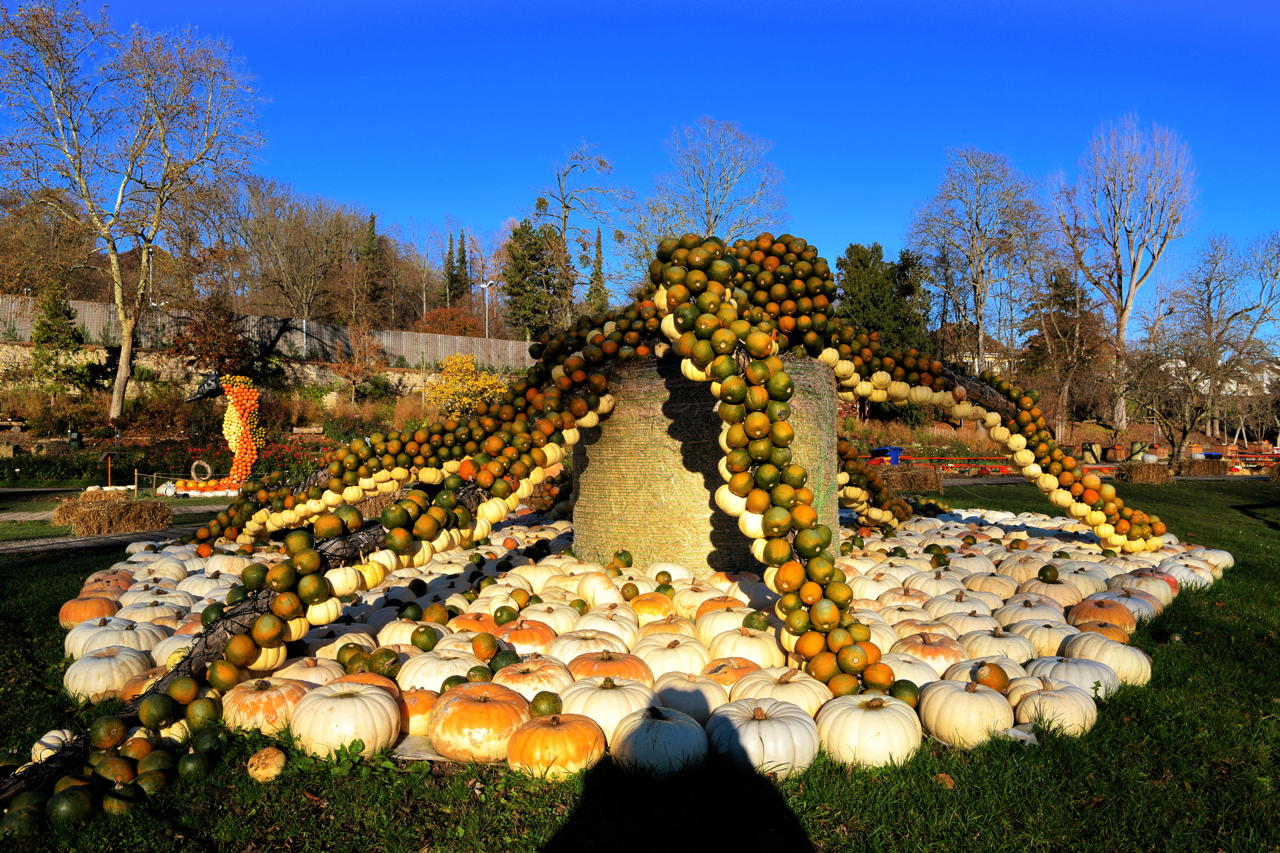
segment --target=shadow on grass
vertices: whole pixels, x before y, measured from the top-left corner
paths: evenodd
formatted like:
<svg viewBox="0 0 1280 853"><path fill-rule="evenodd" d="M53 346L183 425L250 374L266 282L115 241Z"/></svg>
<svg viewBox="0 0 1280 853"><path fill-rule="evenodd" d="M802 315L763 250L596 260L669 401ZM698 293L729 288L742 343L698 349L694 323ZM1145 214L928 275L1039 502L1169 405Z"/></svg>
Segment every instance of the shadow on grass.
<svg viewBox="0 0 1280 853"><path fill-rule="evenodd" d="M582 794L577 806L542 850L552 853L563 851L601 850L617 853L624 851L699 851L737 849L779 849L797 853L814 849L800 822L770 779L717 758L675 776L659 779L625 772L606 759L584 776Z"/></svg>

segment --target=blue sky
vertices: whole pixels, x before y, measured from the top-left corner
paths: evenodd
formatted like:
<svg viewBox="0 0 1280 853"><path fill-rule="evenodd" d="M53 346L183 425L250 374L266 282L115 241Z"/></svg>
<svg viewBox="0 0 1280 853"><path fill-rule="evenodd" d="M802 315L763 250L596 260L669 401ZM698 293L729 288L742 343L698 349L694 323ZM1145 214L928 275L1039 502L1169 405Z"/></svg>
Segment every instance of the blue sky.
<svg viewBox="0 0 1280 853"><path fill-rule="evenodd" d="M784 175L791 227L833 257L851 240L900 247L911 213L938 183L948 147L970 145L1008 155L1017 167L1037 178L1074 166L1098 123L1130 111L1176 129L1189 144L1199 172L1197 218L1190 235L1175 247L1168 272L1188 262L1203 237L1222 232L1244 241L1280 226L1280 98L1280 7L1270 2L986 2L558 2L320 2L221 0L201 3L119 2L109 7L115 23L161 29L195 25L203 34L227 38L257 78L265 139L258 170L303 190L359 206L410 238L447 222L488 233L525 212L567 150L586 140L616 164L616 179L641 191L668 166L662 144L674 127L710 114L775 142L771 158Z"/></svg>

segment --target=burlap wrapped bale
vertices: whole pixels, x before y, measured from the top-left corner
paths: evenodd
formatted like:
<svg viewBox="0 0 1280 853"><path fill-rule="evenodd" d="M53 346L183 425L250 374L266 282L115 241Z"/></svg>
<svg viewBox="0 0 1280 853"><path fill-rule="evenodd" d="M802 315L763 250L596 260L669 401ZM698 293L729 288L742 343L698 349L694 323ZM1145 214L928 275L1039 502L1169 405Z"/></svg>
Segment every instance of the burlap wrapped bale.
<svg viewBox="0 0 1280 853"><path fill-rule="evenodd" d="M620 367L610 384L618 405L600 426L584 431L573 457L576 487L574 552L582 559L606 563L616 550L624 548L632 553L637 568L659 561L675 562L702 576L717 570L763 570L750 553L749 541L738 529L737 521L714 506L714 491L724 483L718 471L720 422L708 384L686 380L680 373L678 359L637 362ZM813 360L786 358L787 368L795 383L791 421L795 429L793 459L806 468L820 521L837 529L836 474L836 401L834 377L830 367Z"/></svg>

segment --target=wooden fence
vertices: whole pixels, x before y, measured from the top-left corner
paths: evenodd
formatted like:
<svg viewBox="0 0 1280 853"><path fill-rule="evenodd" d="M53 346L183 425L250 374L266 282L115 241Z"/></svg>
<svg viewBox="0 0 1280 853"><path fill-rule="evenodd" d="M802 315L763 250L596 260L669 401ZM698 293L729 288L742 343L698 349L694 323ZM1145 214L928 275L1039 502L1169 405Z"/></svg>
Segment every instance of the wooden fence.
<svg viewBox="0 0 1280 853"><path fill-rule="evenodd" d="M501 369L519 368L531 364L527 342L502 339L465 337L380 329L372 334L393 366L424 367L436 364L452 354L471 354L480 365ZM244 318L243 332L252 339L270 341L284 325L278 348L282 353L303 360L334 361L349 349L348 327L294 319L250 315ZM76 323L83 329L86 343L107 346L119 346L120 329L113 305L105 303L73 300L71 306L76 314ZM167 349L188 317L185 312L156 307L144 315L137 332L137 345L144 349ZM29 343L37 301L30 297L0 296L0 339Z"/></svg>

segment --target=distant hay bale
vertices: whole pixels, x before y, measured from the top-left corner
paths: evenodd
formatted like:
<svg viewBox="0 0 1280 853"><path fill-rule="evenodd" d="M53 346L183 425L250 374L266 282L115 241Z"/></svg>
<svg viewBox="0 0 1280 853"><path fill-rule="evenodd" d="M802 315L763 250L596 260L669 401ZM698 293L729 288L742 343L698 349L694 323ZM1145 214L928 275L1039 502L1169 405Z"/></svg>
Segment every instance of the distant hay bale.
<svg viewBox="0 0 1280 853"><path fill-rule="evenodd" d="M83 505L80 501L72 498L61 501L52 513L52 524L59 526L72 526Z"/></svg>
<svg viewBox="0 0 1280 853"><path fill-rule="evenodd" d="M882 481L890 488L899 493L943 493L943 486L940 468L929 466L882 466L879 471Z"/></svg>
<svg viewBox="0 0 1280 853"><path fill-rule="evenodd" d="M1228 464L1225 460L1217 459L1192 459L1187 462L1184 473L1189 476L1205 477L1226 476L1228 472Z"/></svg>
<svg viewBox="0 0 1280 853"><path fill-rule="evenodd" d="M123 490L109 489L96 489L92 490L86 490L76 497L80 502L123 502L129 499L129 494Z"/></svg>
<svg viewBox="0 0 1280 853"><path fill-rule="evenodd" d="M90 536L163 529L171 526L174 516L170 507L159 501L136 500L123 502L105 501L93 501L79 504L71 524L75 536Z"/></svg>
<svg viewBox="0 0 1280 853"><path fill-rule="evenodd" d="M1117 467L1116 479L1123 482L1135 484L1158 485L1166 485L1173 482L1172 472L1167 465L1159 463L1126 463Z"/></svg>

